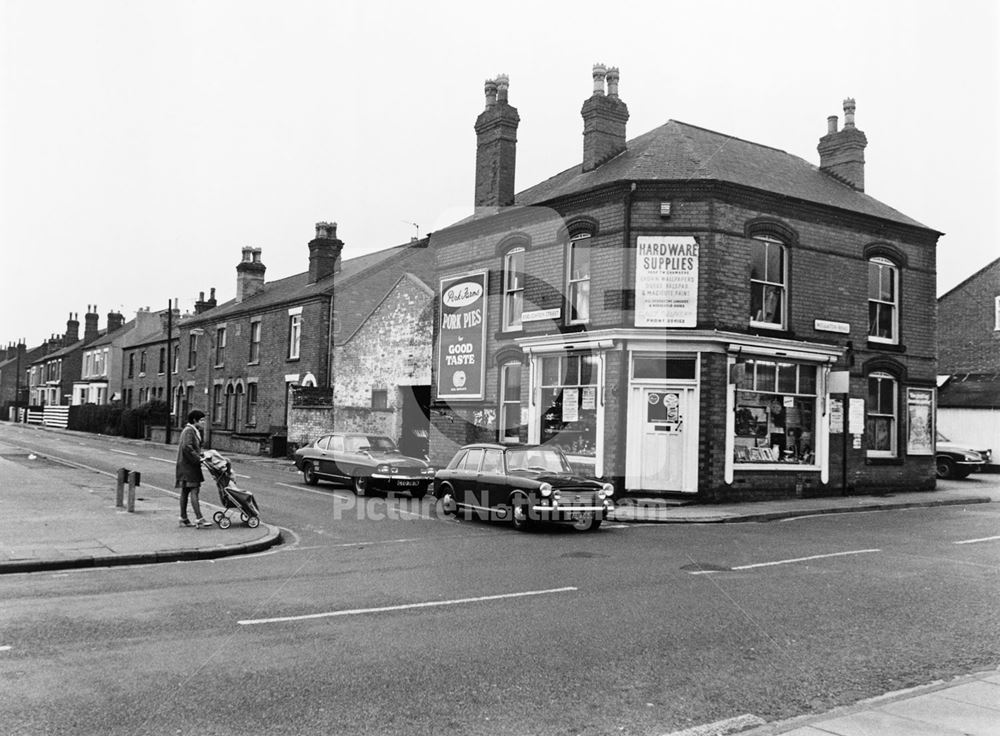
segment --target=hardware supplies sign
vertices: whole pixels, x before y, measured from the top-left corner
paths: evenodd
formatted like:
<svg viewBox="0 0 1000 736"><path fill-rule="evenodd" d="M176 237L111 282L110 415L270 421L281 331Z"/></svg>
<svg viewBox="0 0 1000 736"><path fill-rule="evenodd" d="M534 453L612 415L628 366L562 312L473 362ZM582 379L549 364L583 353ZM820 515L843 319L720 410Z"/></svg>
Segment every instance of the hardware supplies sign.
<svg viewBox="0 0 1000 736"><path fill-rule="evenodd" d="M484 398L486 329L487 323L487 271L478 271L442 278L440 284L440 310L441 318L438 349L437 398L452 400L480 400Z"/></svg>
<svg viewBox="0 0 1000 736"><path fill-rule="evenodd" d="M635 327L696 327L697 321L699 246L693 236L638 236L637 241L635 279Z"/></svg>

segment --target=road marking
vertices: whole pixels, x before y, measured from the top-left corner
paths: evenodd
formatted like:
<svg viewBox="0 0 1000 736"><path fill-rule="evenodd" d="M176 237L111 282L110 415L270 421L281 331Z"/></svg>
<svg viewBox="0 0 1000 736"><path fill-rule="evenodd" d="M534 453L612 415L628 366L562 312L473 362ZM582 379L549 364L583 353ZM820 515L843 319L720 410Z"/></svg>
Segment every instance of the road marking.
<svg viewBox="0 0 1000 736"><path fill-rule="evenodd" d="M11 646L7 645L3 646L0 646L0 651L9 651L13 648Z"/></svg>
<svg viewBox="0 0 1000 736"><path fill-rule="evenodd" d="M109 448L109 451L114 453L132 456L138 457L138 453L136 453Z"/></svg>
<svg viewBox="0 0 1000 736"><path fill-rule="evenodd" d="M983 538L966 540L958 541L953 542L953 544L963 545L964 544L971 544L983 542L1000 540L1000 536L989 537Z"/></svg>
<svg viewBox="0 0 1000 736"><path fill-rule="evenodd" d="M876 553L881 552L880 548L849 551L782 560L776 561L739 566L735 566L730 569L734 570L741 570L780 565L843 556Z"/></svg>
<svg viewBox="0 0 1000 736"><path fill-rule="evenodd" d="M752 714L745 714L739 716L670 733L665 736L724 736L742 731L749 728L766 725L766 721Z"/></svg>
<svg viewBox="0 0 1000 736"><path fill-rule="evenodd" d="M171 464L175 464L176 460L165 459L153 456L147 456L149 459L157 461Z"/></svg>
<svg viewBox="0 0 1000 736"><path fill-rule="evenodd" d="M341 497L353 498L353 494L345 491L339 491L335 489L325 491L313 489L299 485L293 485L280 482L276 482L273 484L296 490L307 492L326 497L330 497L332 495L337 495Z"/></svg>
<svg viewBox="0 0 1000 736"><path fill-rule="evenodd" d="M565 587L553 589L530 591L469 598L446 600L372 608L335 611L294 616L243 620L238 621L238 625L249 625L286 622L324 618L407 610L432 607L437 607L469 603L525 597L576 591L577 587Z"/></svg>

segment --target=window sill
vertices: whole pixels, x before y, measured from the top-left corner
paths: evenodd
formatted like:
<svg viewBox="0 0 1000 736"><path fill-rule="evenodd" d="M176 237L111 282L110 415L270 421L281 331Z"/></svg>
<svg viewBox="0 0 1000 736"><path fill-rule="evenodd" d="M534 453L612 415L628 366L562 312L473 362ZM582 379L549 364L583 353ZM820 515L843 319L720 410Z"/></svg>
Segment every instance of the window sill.
<svg viewBox="0 0 1000 736"><path fill-rule="evenodd" d="M287 359L286 357L286 362L292 363L299 362L301 358L297 357L288 357Z"/></svg>
<svg viewBox="0 0 1000 736"><path fill-rule="evenodd" d="M249 366L256 366L260 364L260 360L256 360L254 361L248 361L246 365Z"/></svg>
<svg viewBox="0 0 1000 736"><path fill-rule="evenodd" d="M822 469L818 465L808 464L782 463L748 463L734 464L734 471L754 471L758 470L771 471L777 471L818 472Z"/></svg>
<svg viewBox="0 0 1000 736"><path fill-rule="evenodd" d="M899 353L906 353L906 346L900 343L884 342L868 339L866 347L870 350L878 350Z"/></svg>

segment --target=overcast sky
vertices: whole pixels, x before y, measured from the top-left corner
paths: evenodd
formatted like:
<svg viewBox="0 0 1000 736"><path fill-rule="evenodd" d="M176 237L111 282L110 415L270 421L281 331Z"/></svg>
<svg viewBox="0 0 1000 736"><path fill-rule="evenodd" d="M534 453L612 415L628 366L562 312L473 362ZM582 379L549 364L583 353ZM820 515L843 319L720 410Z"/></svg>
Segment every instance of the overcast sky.
<svg viewBox="0 0 1000 736"><path fill-rule="evenodd" d="M318 220L338 221L346 257L399 244L455 221L472 209L475 147L474 120L483 107L483 80L502 72L510 76L510 101L519 111L516 190L520 191L582 160L581 105L592 89L591 68L596 61L619 67L630 139L672 118L785 150L818 165L817 142L848 95L857 99L857 126L867 134L866 193L944 234L938 248L939 295L1000 255L998 2L869 1L622 2L507 3L262 0L0 0L0 346L24 336L31 346L64 329L68 315L96 303L103 329L108 310L164 309L170 297L189 310L200 292L215 286L220 302L233 297L242 247L261 247L269 281L308 270L308 244Z"/></svg>

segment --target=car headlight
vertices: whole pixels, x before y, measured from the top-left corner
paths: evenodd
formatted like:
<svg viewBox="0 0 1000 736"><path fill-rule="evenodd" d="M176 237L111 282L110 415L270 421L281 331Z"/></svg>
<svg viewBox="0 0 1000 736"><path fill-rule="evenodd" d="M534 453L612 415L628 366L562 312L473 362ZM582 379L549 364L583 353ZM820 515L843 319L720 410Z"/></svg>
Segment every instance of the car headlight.
<svg viewBox="0 0 1000 736"><path fill-rule="evenodd" d="M539 492L542 497L549 497L552 495L553 491L552 485L544 481L539 487Z"/></svg>
<svg viewBox="0 0 1000 736"><path fill-rule="evenodd" d="M614 491L614 486L610 483L604 483L601 489L598 493L598 497L602 499L607 498L613 495Z"/></svg>
<svg viewBox="0 0 1000 736"><path fill-rule="evenodd" d="M982 461L982 457L978 454L969 452L971 453L965 453L964 457L966 461L977 462Z"/></svg>
<svg viewBox="0 0 1000 736"><path fill-rule="evenodd" d="M390 466L386 464L382 464L377 467L377 471L380 473L389 473L390 471Z"/></svg>
<svg viewBox="0 0 1000 736"><path fill-rule="evenodd" d="M421 469L421 473L425 475L434 475L435 471L433 467L426 467Z"/></svg>

